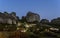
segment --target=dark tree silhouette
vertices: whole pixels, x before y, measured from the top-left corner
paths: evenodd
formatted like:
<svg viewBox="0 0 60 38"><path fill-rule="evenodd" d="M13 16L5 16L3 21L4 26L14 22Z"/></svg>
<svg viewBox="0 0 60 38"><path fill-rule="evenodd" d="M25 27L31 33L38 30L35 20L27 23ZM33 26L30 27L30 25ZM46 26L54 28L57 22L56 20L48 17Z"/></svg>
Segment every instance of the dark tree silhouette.
<svg viewBox="0 0 60 38"><path fill-rule="evenodd" d="M43 19L39 22L41 23L48 24L49 22L49 20L45 19Z"/></svg>
<svg viewBox="0 0 60 38"><path fill-rule="evenodd" d="M4 14L8 14L9 13L5 11Z"/></svg>
<svg viewBox="0 0 60 38"><path fill-rule="evenodd" d="M11 12L12 15L16 16L16 12Z"/></svg>
<svg viewBox="0 0 60 38"><path fill-rule="evenodd" d="M51 20L51 25L55 27L60 28L60 17L56 18Z"/></svg>

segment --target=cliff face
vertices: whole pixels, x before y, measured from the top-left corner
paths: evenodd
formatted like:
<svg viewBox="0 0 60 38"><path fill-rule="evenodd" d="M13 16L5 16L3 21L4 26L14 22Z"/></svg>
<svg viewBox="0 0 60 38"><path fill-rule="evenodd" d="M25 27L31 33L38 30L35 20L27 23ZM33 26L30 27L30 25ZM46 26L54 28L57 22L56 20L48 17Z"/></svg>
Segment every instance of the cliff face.
<svg viewBox="0 0 60 38"><path fill-rule="evenodd" d="M11 24L14 23L12 24L16 24L16 20L17 20L16 16L12 15L12 14L0 13L0 23L1 23L5 24L3 23Z"/></svg>
<svg viewBox="0 0 60 38"><path fill-rule="evenodd" d="M26 16L27 23L28 22L34 22L35 21L40 22L40 16L38 14L30 12L28 12Z"/></svg>

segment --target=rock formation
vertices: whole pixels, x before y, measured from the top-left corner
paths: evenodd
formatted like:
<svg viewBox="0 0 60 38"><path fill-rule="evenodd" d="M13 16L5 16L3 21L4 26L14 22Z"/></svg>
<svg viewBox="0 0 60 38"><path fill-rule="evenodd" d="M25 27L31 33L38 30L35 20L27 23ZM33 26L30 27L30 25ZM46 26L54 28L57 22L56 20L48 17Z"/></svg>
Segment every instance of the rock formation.
<svg viewBox="0 0 60 38"><path fill-rule="evenodd" d="M28 22L34 22L35 21L40 22L40 18L39 14L34 13L32 12L28 12L26 16L27 23Z"/></svg>

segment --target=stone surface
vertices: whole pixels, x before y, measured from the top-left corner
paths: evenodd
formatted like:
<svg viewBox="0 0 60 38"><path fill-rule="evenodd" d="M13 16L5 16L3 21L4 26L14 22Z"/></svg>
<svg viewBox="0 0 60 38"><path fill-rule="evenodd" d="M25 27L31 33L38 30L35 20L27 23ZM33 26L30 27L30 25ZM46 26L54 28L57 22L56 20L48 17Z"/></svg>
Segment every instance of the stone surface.
<svg viewBox="0 0 60 38"><path fill-rule="evenodd" d="M30 12L28 12L26 16L27 23L28 22L34 22L35 21L40 22L40 18L39 14L34 13Z"/></svg>

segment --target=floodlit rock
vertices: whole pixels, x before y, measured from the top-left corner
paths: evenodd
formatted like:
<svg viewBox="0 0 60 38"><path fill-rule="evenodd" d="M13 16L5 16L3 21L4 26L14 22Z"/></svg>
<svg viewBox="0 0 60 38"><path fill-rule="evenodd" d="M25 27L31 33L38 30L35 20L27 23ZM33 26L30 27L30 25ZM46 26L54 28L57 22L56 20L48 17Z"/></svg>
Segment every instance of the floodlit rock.
<svg viewBox="0 0 60 38"><path fill-rule="evenodd" d="M35 21L40 22L40 18L39 14L34 13L32 12L28 12L26 16L27 23L28 22L34 22Z"/></svg>
<svg viewBox="0 0 60 38"><path fill-rule="evenodd" d="M57 28L50 28L50 30L54 30L59 31L59 29Z"/></svg>
<svg viewBox="0 0 60 38"><path fill-rule="evenodd" d="M8 23L6 24L12 24L13 21L13 24L17 24L16 23L17 18L15 13L13 11L12 14L10 14L6 12L2 13L0 11L0 23L4 24Z"/></svg>

